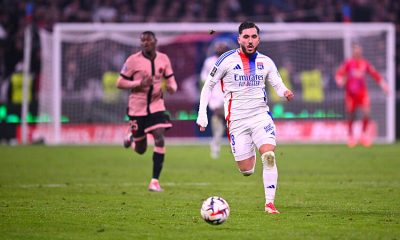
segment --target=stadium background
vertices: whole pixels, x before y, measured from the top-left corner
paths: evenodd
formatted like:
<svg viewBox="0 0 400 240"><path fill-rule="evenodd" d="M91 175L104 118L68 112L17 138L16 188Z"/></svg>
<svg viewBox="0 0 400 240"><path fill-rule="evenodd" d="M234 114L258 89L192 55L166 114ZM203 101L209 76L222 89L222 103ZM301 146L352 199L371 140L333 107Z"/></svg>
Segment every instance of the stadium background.
<svg viewBox="0 0 400 240"><path fill-rule="evenodd" d="M236 169L229 146L224 144L219 160L209 158L209 146L196 144L186 146L172 145L168 138L167 146L168 152L161 181L165 192L160 194L147 191L148 181L151 176L151 148L143 155L135 154L119 145L65 145L49 147L45 145L15 145L15 130L19 124L21 104L20 85L13 89L12 78L20 82L23 50L23 33L28 20L33 20L35 31L31 70L35 76L31 90L30 113L32 118L37 111L38 92L42 78L40 72L41 67L39 29L54 30L54 22L130 22L138 24L152 22L219 22L236 24L244 19L254 20L258 23L293 22L395 22L399 40L399 1L317 0L313 1L291 0L239 0L216 1L210 0L152 1L142 0L81 1L49 0L33 0L33 9L23 0L1 0L0 5L0 139L5 144L0 144L0 239L214 239L277 239L399 239L400 233L400 174L400 143L376 145L369 148L360 147L349 148L344 144L280 144L276 151L279 168L279 189L275 203L281 214L271 216L265 215L262 181L262 165L259 160L254 176L244 178ZM231 207L231 214L227 222L217 227L211 226L202 221L199 212L202 201L212 195L224 197ZM399 87L397 83L396 96L399 103ZM397 79L399 74L399 61L397 60ZM130 38L132 42L138 43L138 38ZM397 59L399 47L397 42Z"/></svg>
<svg viewBox="0 0 400 240"><path fill-rule="evenodd" d="M396 1L384 1L380 2L364 0L352 1L265 1L260 0L248 1L231 0L221 1L210 1L204 0L180 1L148 0L130 1L126 0L112 1L108 0L92 1L83 0L69 1L5 1L0 4L0 74L0 137L4 143L16 143L16 134L21 116L21 99L17 97L19 87L12 79L20 75L22 69L24 32L25 26L32 21L34 27L33 48L31 66L31 70L34 76L31 91L32 96L29 109L30 115L34 117L37 113L38 91L42 75L40 71L41 67L39 29L45 29L52 31L54 23L62 22L66 23L81 22L133 23L150 22L154 23L161 22L239 22L247 19L252 21L269 23L278 22L391 22L396 24L396 35L398 40L399 26L398 12L400 4ZM185 71L200 72L201 62L205 56L200 56L198 65L185 67ZM399 45L396 41L396 83L399 75ZM396 84L396 101L399 102L399 86ZM399 136L399 121L396 121L397 139ZM398 117L400 110L396 107ZM172 56L173 51L167 53ZM194 128L188 124L187 128ZM182 69L175 67L176 71Z"/></svg>

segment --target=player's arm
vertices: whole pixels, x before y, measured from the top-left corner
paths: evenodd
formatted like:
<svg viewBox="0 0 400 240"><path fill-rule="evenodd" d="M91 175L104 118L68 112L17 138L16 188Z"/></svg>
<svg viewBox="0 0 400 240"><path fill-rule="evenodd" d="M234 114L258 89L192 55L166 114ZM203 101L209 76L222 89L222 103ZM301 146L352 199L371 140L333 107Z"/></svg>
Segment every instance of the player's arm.
<svg viewBox="0 0 400 240"><path fill-rule="evenodd" d="M272 62L270 71L269 72L267 76L267 79L276 92L279 97L284 97L289 101L291 101L294 97L294 96L293 92L286 87L277 69L275 64L271 61Z"/></svg>
<svg viewBox="0 0 400 240"><path fill-rule="evenodd" d="M379 85L383 91L387 94L389 93L389 88L387 83L386 82L375 68L368 62L367 63L367 71Z"/></svg>
<svg viewBox="0 0 400 240"><path fill-rule="evenodd" d="M169 94L174 94L177 90L177 85L172 68L171 62L170 61L168 57L167 58L167 64L166 69L164 74L164 78L165 78L167 82L166 87L167 85L167 90Z"/></svg>
<svg viewBox="0 0 400 240"><path fill-rule="evenodd" d="M343 87L345 83L346 66L346 63L345 63L341 65L337 70L335 74L335 80L338 87Z"/></svg>
<svg viewBox="0 0 400 240"><path fill-rule="evenodd" d="M200 131L204 131L208 124L207 113L207 107L211 94L212 90L218 81L223 78L224 72L221 66L217 67L218 66L214 66L212 70L210 72L207 78L201 91L199 109L198 113L198 117L196 121L197 125L200 127Z"/></svg>
<svg viewBox="0 0 400 240"><path fill-rule="evenodd" d="M120 72L120 75L117 80L116 84L117 88L122 89L132 89L139 90L144 88L150 86L152 82L152 78L146 72L140 71L135 71L132 64L132 59L128 58L122 68Z"/></svg>
<svg viewBox="0 0 400 240"><path fill-rule="evenodd" d="M142 80L134 80L134 76L130 77L124 75L120 75L117 80L116 86L121 89L141 89L150 85L151 85L151 78L150 76L146 76L146 74L142 74L140 78Z"/></svg>

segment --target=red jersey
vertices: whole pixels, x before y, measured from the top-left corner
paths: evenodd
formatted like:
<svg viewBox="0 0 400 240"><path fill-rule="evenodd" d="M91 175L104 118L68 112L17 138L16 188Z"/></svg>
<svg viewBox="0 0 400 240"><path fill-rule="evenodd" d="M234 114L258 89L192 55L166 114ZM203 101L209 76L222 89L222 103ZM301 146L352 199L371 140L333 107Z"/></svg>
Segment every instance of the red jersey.
<svg viewBox="0 0 400 240"><path fill-rule="evenodd" d="M336 73L336 77L341 77L346 79L345 90L346 88L346 95L352 96L356 97L357 96L367 95L367 89L365 80L366 78L366 74L369 73L373 77L375 81L379 83L383 79L380 75L370 63L366 59L362 58L357 59L355 58L351 58L344 62L339 68Z"/></svg>
<svg viewBox="0 0 400 240"><path fill-rule="evenodd" d="M128 115L133 116L145 116L149 114L166 110L164 105L163 92L161 88L162 79L167 79L167 85L175 89L176 90L177 86L169 58L166 54L156 51L156 57L153 59L146 58L141 51L128 57L120 73L117 85L123 88L132 89L129 96L128 111ZM148 87L139 87L142 80L142 76L144 72L151 76L152 76L152 84Z"/></svg>

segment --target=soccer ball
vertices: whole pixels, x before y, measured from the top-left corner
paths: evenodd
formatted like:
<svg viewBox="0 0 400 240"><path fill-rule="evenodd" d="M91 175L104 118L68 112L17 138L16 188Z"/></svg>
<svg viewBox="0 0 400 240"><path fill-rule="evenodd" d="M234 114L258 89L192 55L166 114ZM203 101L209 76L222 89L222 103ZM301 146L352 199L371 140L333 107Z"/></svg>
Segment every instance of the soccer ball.
<svg viewBox="0 0 400 240"><path fill-rule="evenodd" d="M218 225L223 223L228 219L230 211L229 205L228 205L227 201L220 197L214 196L206 199L203 203L201 209L201 215L204 220L208 223L214 225Z"/></svg>

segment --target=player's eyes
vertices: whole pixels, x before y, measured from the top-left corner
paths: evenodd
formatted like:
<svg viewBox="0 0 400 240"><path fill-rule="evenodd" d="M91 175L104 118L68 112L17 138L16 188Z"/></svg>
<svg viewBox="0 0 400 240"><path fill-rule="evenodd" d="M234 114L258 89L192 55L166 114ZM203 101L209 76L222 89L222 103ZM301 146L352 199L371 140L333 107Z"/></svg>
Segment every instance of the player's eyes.
<svg viewBox="0 0 400 240"><path fill-rule="evenodd" d="M259 36L257 35L252 35L252 38L255 39Z"/></svg>

